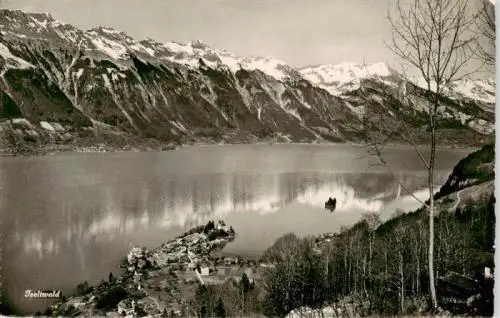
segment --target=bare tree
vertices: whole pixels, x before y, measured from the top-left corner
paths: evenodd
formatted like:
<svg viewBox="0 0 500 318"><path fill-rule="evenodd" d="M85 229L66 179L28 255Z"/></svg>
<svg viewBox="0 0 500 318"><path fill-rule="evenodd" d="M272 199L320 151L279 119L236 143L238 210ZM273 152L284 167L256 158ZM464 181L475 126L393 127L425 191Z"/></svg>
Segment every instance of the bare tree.
<svg viewBox="0 0 500 318"><path fill-rule="evenodd" d="M480 58L484 60L487 65L494 66L495 64L495 44L496 34L495 11L495 5L488 0L484 0L478 14L478 18L476 23L480 34L483 38L484 44L480 44L478 52Z"/></svg>
<svg viewBox="0 0 500 318"><path fill-rule="evenodd" d="M476 20L476 16L470 13L472 11L468 0L413 0L407 5L398 0L394 12L389 12L389 19L392 29L392 39L388 46L396 56L400 58L403 62L416 70L425 83L423 98L427 115L427 130L430 138L430 150L428 155L424 155L418 147L404 118L400 118L401 124L396 132L392 131L390 138L395 134L412 145L413 149L424 165L427 171L427 182L429 193L429 199L428 204L424 204L429 214L429 242L428 255L429 283L433 308L437 309L438 305L436 293L434 271L434 173L437 143L436 132L438 128L440 97L446 90L449 84L470 74L467 68L469 61L476 53L473 47L477 47L477 35L472 29ZM383 146L376 144L374 148L382 163L387 164L382 155ZM404 94L409 94L405 84Z"/></svg>

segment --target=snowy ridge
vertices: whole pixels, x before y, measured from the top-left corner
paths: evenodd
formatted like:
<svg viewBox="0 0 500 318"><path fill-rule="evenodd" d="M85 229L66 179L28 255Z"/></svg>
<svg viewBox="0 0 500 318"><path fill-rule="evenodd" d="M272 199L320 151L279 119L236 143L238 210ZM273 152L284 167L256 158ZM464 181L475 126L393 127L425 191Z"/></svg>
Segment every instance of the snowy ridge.
<svg viewBox="0 0 500 318"><path fill-rule="evenodd" d="M339 64L329 64L303 68L299 70L302 76L314 84L326 90L336 96L341 95L347 91L355 90L359 88L362 79L373 77L387 77L393 74L393 72L386 63L383 62L365 65L349 62L344 62Z"/></svg>
<svg viewBox="0 0 500 318"><path fill-rule="evenodd" d="M9 68L19 68L17 69L33 68L34 66L28 62L12 54L10 51L4 44L0 43L0 56L4 58L6 61L6 69Z"/></svg>
<svg viewBox="0 0 500 318"><path fill-rule="evenodd" d="M252 70L258 70L278 80L284 80L289 77L296 76L297 72L283 61L270 57L239 57L227 51L214 49L197 40L186 43L173 42L161 43L151 39L147 39L139 41L116 29L102 26L85 31L80 30L70 25L62 23L48 14L34 14L18 11L5 10L0 10L0 26L3 34L11 38L63 41L70 45L80 44L83 51L99 53L114 61L128 59L130 53L147 58L151 58L158 61L168 61L196 68L201 66L200 60L205 64L213 68L227 68L233 73L241 69Z"/></svg>
<svg viewBox="0 0 500 318"><path fill-rule="evenodd" d="M393 76L398 76L402 82L404 78L399 74L391 69L386 63L377 63L365 65L347 62L336 65L330 64L304 68L300 70L301 75L314 84L326 90L336 96L341 96L348 92L359 89L361 84L361 80L369 78L374 78L390 86L397 84L388 77ZM480 80L463 79L454 82L449 85L445 91L446 95L452 98L464 98L478 101L489 104L494 104L496 100L495 87L495 83L494 79ZM427 89L427 85L423 78L414 77L410 79L412 83L424 89ZM435 91L435 84L431 85L431 90Z"/></svg>
<svg viewBox="0 0 500 318"><path fill-rule="evenodd" d="M228 51L222 50L218 50L211 48L207 45L197 40L187 43L169 42L162 45L175 55L166 58L170 61L196 67L200 67L200 58L207 65L214 68L221 67L225 67L234 73L241 69L250 70L259 70L268 75L278 80L285 80L289 75L288 71L292 69L283 61L269 57L264 58L258 57L238 57Z"/></svg>
<svg viewBox="0 0 500 318"><path fill-rule="evenodd" d="M318 79L325 83L331 83L335 82L340 83L346 83L358 79L365 78L371 76L389 76L392 72L386 63L377 63L365 65L348 62L344 62L339 64L330 64L304 68L299 71L307 78L314 82L318 82Z"/></svg>
<svg viewBox="0 0 500 318"><path fill-rule="evenodd" d="M445 88L444 93L451 98L464 98L478 101L489 104L495 104L496 100L496 87L494 79L492 77L491 79L481 80L461 79L452 83ZM412 83L424 89L427 89L427 82L422 78L410 78ZM436 91L436 83L431 83L431 91Z"/></svg>
<svg viewBox="0 0 500 318"><path fill-rule="evenodd" d="M451 91L466 98L492 104L496 103L496 94L495 92L496 88L494 79L482 80L476 80L464 79L453 83L450 88Z"/></svg>
<svg viewBox="0 0 500 318"><path fill-rule="evenodd" d="M215 49L197 40L186 43L173 42L161 43L149 38L139 41L116 29L101 26L84 32L71 25L58 21L48 14L29 13L0 9L0 29L6 40L13 39L13 43L21 41L35 41L64 43L66 47L74 48L90 54L93 58L97 57L117 61L128 61L131 54L154 63L171 63L180 64L196 70L204 65L234 73L241 69L252 71L258 70L279 81L285 81L297 78L304 79L336 96L345 97L346 93L359 89L364 79L374 79L387 86L395 86L404 78L385 63L363 64L347 62L306 67L301 69L294 69L281 60L270 57L239 57L228 51ZM464 80L452 84L446 92L449 97L470 99L489 104L495 104L495 80ZM7 61L7 67L24 68L33 66L19 57L13 55L4 44L0 49L0 53ZM419 78L411 81L421 87L426 88ZM307 103L303 103L306 108L312 108ZM282 101L278 101L284 110ZM112 75L112 79L118 76Z"/></svg>

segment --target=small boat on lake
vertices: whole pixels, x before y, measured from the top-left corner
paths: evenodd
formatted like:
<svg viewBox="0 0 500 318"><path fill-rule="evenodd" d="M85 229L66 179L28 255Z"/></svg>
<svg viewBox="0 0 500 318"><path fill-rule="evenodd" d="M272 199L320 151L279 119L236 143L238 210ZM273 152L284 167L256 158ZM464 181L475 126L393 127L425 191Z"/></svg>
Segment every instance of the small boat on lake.
<svg viewBox="0 0 500 318"><path fill-rule="evenodd" d="M333 212L335 210L337 201L336 198L333 198L332 200L331 196L325 203L325 209L330 210L328 211Z"/></svg>

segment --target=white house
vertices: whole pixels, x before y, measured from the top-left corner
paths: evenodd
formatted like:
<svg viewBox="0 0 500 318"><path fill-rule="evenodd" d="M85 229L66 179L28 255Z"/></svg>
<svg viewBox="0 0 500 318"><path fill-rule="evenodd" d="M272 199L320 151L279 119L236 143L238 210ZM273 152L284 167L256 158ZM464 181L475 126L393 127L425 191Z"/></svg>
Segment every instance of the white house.
<svg viewBox="0 0 500 318"><path fill-rule="evenodd" d="M120 301L117 306L117 310L119 314L126 315L131 315L134 313L134 309L135 305L134 301L131 301L127 299Z"/></svg>
<svg viewBox="0 0 500 318"><path fill-rule="evenodd" d="M208 276L210 272L209 268L207 267L201 267L199 272L200 274L200 275L204 276Z"/></svg>
<svg viewBox="0 0 500 318"><path fill-rule="evenodd" d="M86 304L85 303L83 300L83 297L76 297L69 299L67 303L68 306L72 306L76 309L77 309L81 306Z"/></svg>
<svg viewBox="0 0 500 318"><path fill-rule="evenodd" d="M493 274L491 270L491 268L487 267L485 267L484 270L484 275L486 279L493 279Z"/></svg>

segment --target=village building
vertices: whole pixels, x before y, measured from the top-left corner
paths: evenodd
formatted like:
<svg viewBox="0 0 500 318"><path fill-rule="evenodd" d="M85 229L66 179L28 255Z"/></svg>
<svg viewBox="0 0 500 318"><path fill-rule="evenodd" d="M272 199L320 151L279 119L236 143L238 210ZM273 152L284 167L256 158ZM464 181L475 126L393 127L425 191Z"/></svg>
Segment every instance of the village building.
<svg viewBox="0 0 500 318"><path fill-rule="evenodd" d="M85 305L86 302L83 301L83 297L76 297L69 299L67 302L68 306L71 306L75 308L76 309L78 309L80 306Z"/></svg>
<svg viewBox="0 0 500 318"><path fill-rule="evenodd" d="M208 276L210 274L210 270L209 267L203 266L204 267L200 267L198 273L199 271L200 275L204 276Z"/></svg>
<svg viewBox="0 0 500 318"><path fill-rule="evenodd" d="M126 299L121 301L120 301L117 306L117 310L119 314L128 316L129 315L133 315L135 310L135 302L128 299Z"/></svg>

